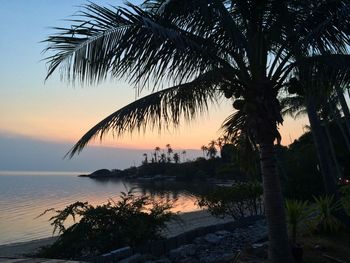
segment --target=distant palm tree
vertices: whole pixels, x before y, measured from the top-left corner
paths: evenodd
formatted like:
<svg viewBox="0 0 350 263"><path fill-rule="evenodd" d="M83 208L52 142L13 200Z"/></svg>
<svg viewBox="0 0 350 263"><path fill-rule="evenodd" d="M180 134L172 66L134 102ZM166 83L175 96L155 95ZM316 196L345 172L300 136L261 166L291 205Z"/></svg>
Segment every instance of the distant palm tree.
<svg viewBox="0 0 350 263"><path fill-rule="evenodd" d="M216 146L216 142L215 140L211 140L208 145L208 149L207 154L211 160L212 159L215 158L216 154L217 154L217 150L215 146Z"/></svg>
<svg viewBox="0 0 350 263"><path fill-rule="evenodd" d="M145 159L144 159L143 163L146 164L148 163L148 157L147 153L144 153L143 155Z"/></svg>
<svg viewBox="0 0 350 263"><path fill-rule="evenodd" d="M186 152L184 149L182 152L183 160L183 162L185 162Z"/></svg>
<svg viewBox="0 0 350 263"><path fill-rule="evenodd" d="M171 162L171 154L173 153L173 149L172 149L170 144L168 144L166 145L167 151L167 161L170 162Z"/></svg>
<svg viewBox="0 0 350 263"><path fill-rule="evenodd" d="M160 155L160 159L159 162L164 163L166 162L166 155L167 154L163 153Z"/></svg>
<svg viewBox="0 0 350 263"><path fill-rule="evenodd" d="M203 157L205 158L206 156L207 150L208 152L208 147L204 145L203 146L202 144L201 149L203 153Z"/></svg>
<svg viewBox="0 0 350 263"><path fill-rule="evenodd" d="M160 150L161 150L160 147L157 146L156 148L155 146L154 153L155 162L157 162L159 158L158 158Z"/></svg>
<svg viewBox="0 0 350 263"><path fill-rule="evenodd" d="M216 145L219 147L220 153L224 144L225 144L224 139L225 138L219 137L216 142Z"/></svg>
<svg viewBox="0 0 350 263"><path fill-rule="evenodd" d="M173 159L176 164L179 163L180 158L178 153L174 153L173 158Z"/></svg>
<svg viewBox="0 0 350 263"><path fill-rule="evenodd" d="M92 4L86 6L81 19L75 19L72 26L57 29L58 33L47 38L50 47L46 50L56 52L49 57L48 77L60 66L63 75L69 80L93 84L102 80L109 76L124 77L138 85L140 91L149 85L152 89L152 93L118 110L97 124L80 139L70 152L70 157L82 150L92 138L106 134L111 128L118 136L127 132L140 131L148 125L152 128L168 127L171 123L178 128L182 119L190 121L208 110L209 103L220 104L224 96L233 102L233 114L229 116L224 126L232 138L244 133L249 136L250 140L259 146L267 222L269 231L269 258L272 263L292 262L288 241L283 199L277 171L274 149L274 142L281 139L278 130L278 125L282 123L281 109L277 96L296 66L295 53L311 50L316 54L345 49L349 40L350 0L318 1L314 0L254 1L188 0L184 1L170 0L145 0L140 7L129 3L126 8L108 8ZM163 88L164 83L174 83L173 87Z"/></svg>

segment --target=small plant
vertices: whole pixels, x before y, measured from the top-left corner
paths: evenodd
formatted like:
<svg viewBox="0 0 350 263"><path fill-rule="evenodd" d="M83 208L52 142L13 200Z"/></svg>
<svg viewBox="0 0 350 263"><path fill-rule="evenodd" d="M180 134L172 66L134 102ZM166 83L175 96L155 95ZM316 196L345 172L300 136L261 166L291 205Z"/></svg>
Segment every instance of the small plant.
<svg viewBox="0 0 350 263"><path fill-rule="evenodd" d="M257 215L262 215L264 212L263 208L262 195L263 191L262 187L259 183L255 182L249 182L247 183L239 183L234 185L230 187L219 187L215 190L208 194L198 199L198 203L200 207L204 208L208 208L209 212L213 215L219 217L232 216L235 220L246 216Z"/></svg>
<svg viewBox="0 0 350 263"><path fill-rule="evenodd" d="M315 205L315 206L314 210L316 215L315 218L315 231L321 233L334 233L338 231L340 229L341 225L339 221L335 218L333 214L341 208L341 203L339 202L335 202L333 196L329 196L328 195L324 196L314 197Z"/></svg>
<svg viewBox="0 0 350 263"><path fill-rule="evenodd" d="M308 203L307 201L291 200L287 200L286 203L286 208L288 225L290 234L291 240L293 244L297 244L296 240L297 238L297 234L300 223L302 222L309 217Z"/></svg>
<svg viewBox="0 0 350 263"><path fill-rule="evenodd" d="M120 200L116 202L110 200L107 204L99 205L95 207L85 202L77 202L68 206L62 210L56 210L50 209L44 212L54 211L57 214L50 218L51 224L54 228L54 232L57 231L61 234L56 242L52 245L41 250L37 256L57 258L75 258L83 256L91 256L101 254L120 247L127 246L133 246L146 241L159 238L161 230L165 228L167 221L174 219L175 215L170 210L172 204L168 202L162 202L156 201L147 196L135 196L132 191L120 194ZM80 220L67 228L63 225L70 216L75 220L78 216Z"/></svg>

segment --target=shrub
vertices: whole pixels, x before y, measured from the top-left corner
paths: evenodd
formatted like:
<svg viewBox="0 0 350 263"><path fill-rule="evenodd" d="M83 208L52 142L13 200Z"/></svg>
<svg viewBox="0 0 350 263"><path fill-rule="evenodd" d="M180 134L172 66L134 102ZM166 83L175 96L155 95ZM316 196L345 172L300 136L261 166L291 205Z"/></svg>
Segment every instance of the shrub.
<svg viewBox="0 0 350 263"><path fill-rule="evenodd" d="M314 197L315 205L314 212L315 210L315 215L313 227L315 232L321 233L325 233L329 234L337 232L340 228L341 224L336 218L333 214L342 207L340 202L335 202L333 196L329 196L327 195L325 196Z"/></svg>
<svg viewBox="0 0 350 263"><path fill-rule="evenodd" d="M286 200L286 204L287 220L291 239L294 244L296 244L296 242L297 234L300 223L309 217L310 213L309 209L308 208L308 202L306 201L292 200Z"/></svg>
<svg viewBox="0 0 350 263"><path fill-rule="evenodd" d="M61 234L56 242L52 245L41 250L38 256L56 258L75 258L83 256L92 256L107 252L113 249L128 245L133 246L149 240L155 239L160 237L160 231L165 227L165 223L176 216L169 210L173 205L168 202L163 203L157 202L147 196L136 196L130 191L127 193L122 193L119 201L115 202L111 199L107 204L99 205L95 207L87 203L79 202L74 203L61 210L53 210L57 213L50 220L54 228L54 232L57 231ZM75 217L80 217L80 221L75 223L66 229L64 224L70 215L75 221ZM43 212L45 213L53 209Z"/></svg>
<svg viewBox="0 0 350 263"><path fill-rule="evenodd" d="M231 216L235 219L253 215L261 215L265 212L263 211L262 196L263 190L261 185L256 182L248 182L246 183L238 183L230 187L219 187L215 190L208 194L199 198L198 202L199 206L203 208L207 208L212 215L219 217Z"/></svg>

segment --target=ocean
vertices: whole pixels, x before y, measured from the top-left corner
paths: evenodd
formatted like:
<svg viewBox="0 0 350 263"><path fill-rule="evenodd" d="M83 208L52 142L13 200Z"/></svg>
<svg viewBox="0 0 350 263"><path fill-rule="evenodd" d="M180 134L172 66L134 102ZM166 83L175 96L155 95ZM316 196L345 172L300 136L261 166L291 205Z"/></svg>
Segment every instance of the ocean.
<svg viewBox="0 0 350 263"><path fill-rule="evenodd" d="M172 200L176 200L173 212L188 212L200 209L196 204L196 193L193 193L191 189L202 189L203 185L194 186L187 183L184 184L173 182L167 184L150 182L146 183L136 182L128 182L120 180L105 180L101 181L88 178L78 177L78 172L0 172L0 245L10 243L23 242L52 236L52 232L53 228L48 221L53 213L38 217L42 213L49 208L61 209L68 205L77 201L87 201L91 204L101 204L106 202L110 199L117 200L121 192L135 188L135 193L140 194L148 194L158 198Z"/></svg>

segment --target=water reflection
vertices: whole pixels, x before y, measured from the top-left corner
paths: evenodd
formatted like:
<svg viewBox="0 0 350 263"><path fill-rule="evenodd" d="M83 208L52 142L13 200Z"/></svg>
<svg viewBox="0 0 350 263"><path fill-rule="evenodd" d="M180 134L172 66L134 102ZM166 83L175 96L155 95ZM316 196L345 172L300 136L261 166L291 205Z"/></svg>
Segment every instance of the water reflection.
<svg viewBox="0 0 350 263"><path fill-rule="evenodd" d="M153 197L157 200L167 200L172 201L176 200L173 212L187 212L194 211L199 209L196 204L196 196L205 192L213 187L210 185L198 183L164 182L147 182L112 180L93 180L89 178L85 178L77 177L76 174L70 176L66 174L62 175L38 175L32 174L28 175L18 174L5 175L1 174L0 179L0 244L32 240L32 239L48 237L52 234L52 228L48 221L50 214L37 218L43 211L49 208L61 209L68 205L77 201L87 201L91 204L95 205L105 203L110 199L117 201L121 192L126 192L134 187L136 194L149 195Z"/></svg>

